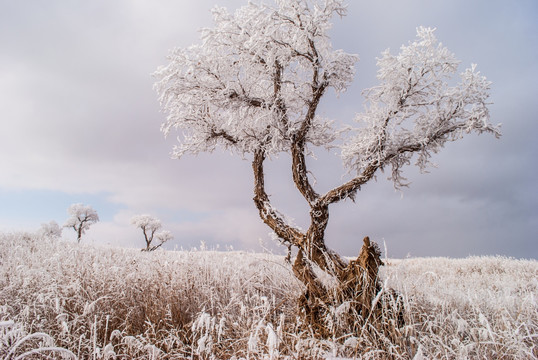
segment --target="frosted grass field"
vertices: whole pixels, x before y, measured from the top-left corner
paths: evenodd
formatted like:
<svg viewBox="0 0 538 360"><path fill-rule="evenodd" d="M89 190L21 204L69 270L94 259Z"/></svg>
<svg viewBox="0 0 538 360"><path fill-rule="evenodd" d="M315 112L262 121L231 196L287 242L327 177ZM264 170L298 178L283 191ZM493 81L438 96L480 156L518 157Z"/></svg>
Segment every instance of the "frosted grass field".
<svg viewBox="0 0 538 360"><path fill-rule="evenodd" d="M0 359L64 358L99 359L312 359L320 358L399 359L536 359L538 355L538 262L497 257L476 257L464 259L426 258L387 260L381 275L386 287L393 287L402 294L405 304L405 326L400 329L397 341L369 336L368 332L320 341L299 326L295 299L301 294L302 286L294 277L283 256L237 252L189 251L147 253L134 249L113 248L79 245L36 235L35 234L0 234Z"/></svg>

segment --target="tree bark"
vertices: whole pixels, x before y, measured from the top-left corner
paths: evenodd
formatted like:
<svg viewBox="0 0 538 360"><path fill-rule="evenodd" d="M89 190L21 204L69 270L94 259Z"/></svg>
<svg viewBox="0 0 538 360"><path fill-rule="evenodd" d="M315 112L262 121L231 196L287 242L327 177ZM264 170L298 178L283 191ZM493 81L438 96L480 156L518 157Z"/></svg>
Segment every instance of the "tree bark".
<svg viewBox="0 0 538 360"><path fill-rule="evenodd" d="M336 308L343 304L347 304L347 330L358 331L367 319L378 319L379 313L372 304L381 288L378 279L379 266L383 265L377 244L370 242L369 237L364 238L362 247L357 259L348 262L325 246L325 232L329 218L329 204L348 196L351 191L356 191L360 185L373 176L374 169L370 169L361 179L331 191L321 198L310 185L306 176L306 166L300 144L293 154L294 178L296 185L310 205L310 217L311 223L307 231L303 232L286 222L283 216L273 208L265 189L264 176L264 166L265 156L263 150L255 151L252 165L255 183L253 198L262 220L274 231L284 244L295 247L299 250L292 266L293 273L304 285L305 289L298 302L304 325L321 337L334 335L334 329L328 329L325 319L331 308ZM334 280L334 287L327 286L315 272L316 267Z"/></svg>

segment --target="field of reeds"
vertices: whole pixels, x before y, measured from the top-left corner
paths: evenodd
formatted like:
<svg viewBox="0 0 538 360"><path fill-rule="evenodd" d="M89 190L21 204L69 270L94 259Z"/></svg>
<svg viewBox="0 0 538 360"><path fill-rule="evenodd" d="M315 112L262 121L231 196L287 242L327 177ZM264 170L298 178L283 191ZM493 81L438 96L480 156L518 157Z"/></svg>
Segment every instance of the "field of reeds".
<svg viewBox="0 0 538 360"><path fill-rule="evenodd" d="M519 260L500 257L473 257L464 259L420 258L397 260L386 259L381 275L385 289L395 288L404 304L404 325L397 329L396 337L387 338L364 325L362 332L320 339L301 324L296 300L302 292L302 286L293 276L290 265L277 255L226 251L166 251L144 252L134 249L91 246L28 233L0 234L0 359L325 359L346 358L371 359L537 359L538 352L538 262L534 260ZM325 320L338 327L338 308Z"/></svg>

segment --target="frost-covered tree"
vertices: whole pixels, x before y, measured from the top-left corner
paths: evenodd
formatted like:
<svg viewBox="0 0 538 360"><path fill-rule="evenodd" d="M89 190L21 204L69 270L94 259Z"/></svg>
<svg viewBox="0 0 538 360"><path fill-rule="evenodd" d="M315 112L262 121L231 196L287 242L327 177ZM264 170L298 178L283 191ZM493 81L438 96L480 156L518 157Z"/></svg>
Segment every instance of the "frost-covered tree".
<svg viewBox="0 0 538 360"><path fill-rule="evenodd" d="M457 76L459 62L449 50L436 40L433 29L420 27L415 40L402 47L396 56L385 50L378 62L379 85L364 91L365 110L355 117L357 125L352 129L335 129L333 121L317 115L319 103L330 88L341 94L353 80L358 56L333 49L328 33L333 15L346 15L344 0L277 0L274 5L261 5L250 2L232 14L220 6L213 9L215 27L202 30L201 44L171 51L168 66L158 68L156 88L162 108L167 115L161 129L165 135L180 129L181 135L173 153L175 157L212 151L219 146L252 160L254 183L254 202L261 218L286 245L291 245L299 251L293 265L294 274L304 283L306 291L300 301L307 315L319 322L324 313L319 304L333 306L352 300L354 310L367 317L378 287L374 279L380 262L378 249L365 238L361 256L350 263L326 247L325 238L330 206L346 199L354 200L360 188L381 171L388 171L396 189L405 185L402 168L413 161L423 171L430 165L430 158L449 141L454 141L471 132L500 135L498 127L490 125L487 103L490 85L474 64ZM266 160L281 153L289 153L294 184L310 208L310 224L306 232L287 222L286 217L273 206L266 191L264 167ZM309 177L307 158L315 147L339 147L343 163L352 174L351 178L325 193L318 193ZM324 285L316 268L330 275L338 285L336 292Z"/></svg>
<svg viewBox="0 0 538 360"><path fill-rule="evenodd" d="M132 217L131 223L143 231L144 237L146 244L146 248L142 251L154 251L165 243L173 238L171 232L166 230L157 232L160 228L161 230L162 225L160 220L150 215L137 215ZM158 242L155 246L153 242L155 238Z"/></svg>
<svg viewBox="0 0 538 360"><path fill-rule="evenodd" d="M80 243L82 235L88 230L91 225L99 221L99 217L96 211L90 206L78 203L76 204L72 204L68 209L68 213L70 217L63 226L66 228L70 228L74 229L77 234L77 242Z"/></svg>
<svg viewBox="0 0 538 360"><path fill-rule="evenodd" d="M40 236L55 239L53 238L58 238L61 236L62 230L56 221L50 221L49 223L45 223L41 224L41 227L38 232Z"/></svg>

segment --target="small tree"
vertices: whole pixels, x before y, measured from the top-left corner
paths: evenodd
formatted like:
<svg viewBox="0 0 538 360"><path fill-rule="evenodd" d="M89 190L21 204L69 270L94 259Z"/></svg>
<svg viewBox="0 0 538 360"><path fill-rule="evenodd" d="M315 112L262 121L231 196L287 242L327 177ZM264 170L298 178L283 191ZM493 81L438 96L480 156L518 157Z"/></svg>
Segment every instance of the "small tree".
<svg viewBox="0 0 538 360"><path fill-rule="evenodd" d="M344 0L277 0L275 6L261 5L251 2L231 15L225 8L213 8L215 27L203 30L201 44L173 51L169 57L169 64L156 72L156 87L163 110L168 114L161 130L167 135L174 129L181 129L180 144L174 148L174 157L212 151L219 145L244 157L251 156L254 182L254 202L261 218L284 243L298 249L293 266L294 275L306 286L300 301L307 323L322 333L325 329L323 322L330 309L346 303L350 312L357 313L364 319L371 318L373 301L379 288L376 278L381 256L376 244L365 238L359 257L351 263L327 248L325 238L330 206L346 199L354 200L358 191L380 171L388 170L396 188L406 185L401 169L414 159L421 171L427 168L432 153L438 152L446 142L457 140L469 132L500 134L498 128L490 124L487 103L490 83L472 66L463 72L459 84L452 80L460 63L451 52L436 41L433 29L418 27L416 40L401 48L399 54L393 56L387 49L378 60L379 85L365 91L366 108L356 119L359 125L351 130L335 129L332 121L317 115L318 105L329 89L342 93L353 79L358 56L332 49L328 32L333 14L343 16L346 11ZM266 191L264 165L267 159L280 153L291 154L290 169L295 186L310 208L310 225L306 231L286 222L286 218L273 205ZM318 193L308 175L307 155L320 146L341 148L340 156L353 177L323 194ZM318 269L335 279L337 291L324 285ZM363 324L354 322L354 330L361 331Z"/></svg>
<svg viewBox="0 0 538 360"><path fill-rule="evenodd" d="M142 229L146 244L146 248L142 251L154 251L165 243L173 238L171 232L165 230L160 232L156 232L162 227L161 221L154 217L150 215L136 215L131 219L131 223L137 227ZM158 241L158 244L152 245L154 238Z"/></svg>
<svg viewBox="0 0 538 360"><path fill-rule="evenodd" d="M93 224L99 221L99 218L97 213L91 206L78 203L76 204L72 204L68 209L68 213L71 217L68 219L64 225L65 228L73 228L77 234L77 242L80 243L81 237L89 228Z"/></svg>
<svg viewBox="0 0 538 360"><path fill-rule="evenodd" d="M39 230L39 235L44 237L51 238L51 239L58 238L61 236L62 230L56 221L50 221L49 223L45 223L41 224L41 228Z"/></svg>

